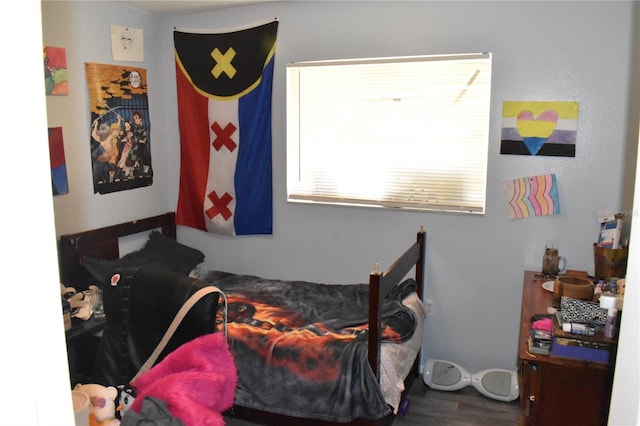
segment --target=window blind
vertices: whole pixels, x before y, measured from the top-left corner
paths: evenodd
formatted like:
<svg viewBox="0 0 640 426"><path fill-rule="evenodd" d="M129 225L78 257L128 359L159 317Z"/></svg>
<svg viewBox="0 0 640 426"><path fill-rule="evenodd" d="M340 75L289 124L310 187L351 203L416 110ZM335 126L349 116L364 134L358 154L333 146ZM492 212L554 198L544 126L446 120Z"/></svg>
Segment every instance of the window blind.
<svg viewBox="0 0 640 426"><path fill-rule="evenodd" d="M349 205L373 207L474 213L484 213L490 104L491 54L470 54L383 58L291 63L287 65L287 201L296 202Z"/></svg>

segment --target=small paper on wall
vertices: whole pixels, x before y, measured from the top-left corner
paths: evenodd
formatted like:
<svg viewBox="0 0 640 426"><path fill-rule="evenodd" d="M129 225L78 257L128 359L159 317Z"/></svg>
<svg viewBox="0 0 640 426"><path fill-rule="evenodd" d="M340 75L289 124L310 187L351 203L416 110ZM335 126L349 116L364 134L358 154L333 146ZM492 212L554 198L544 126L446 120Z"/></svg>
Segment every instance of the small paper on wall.
<svg viewBox="0 0 640 426"><path fill-rule="evenodd" d="M560 214L560 205L555 173L536 176L524 177L504 182L503 187L508 199L508 207L510 219L519 219L533 216L554 215Z"/></svg>
<svg viewBox="0 0 640 426"><path fill-rule="evenodd" d="M120 61L128 61L141 62L144 60L143 39L143 30L117 26L110 26L112 51L113 60Z"/></svg>

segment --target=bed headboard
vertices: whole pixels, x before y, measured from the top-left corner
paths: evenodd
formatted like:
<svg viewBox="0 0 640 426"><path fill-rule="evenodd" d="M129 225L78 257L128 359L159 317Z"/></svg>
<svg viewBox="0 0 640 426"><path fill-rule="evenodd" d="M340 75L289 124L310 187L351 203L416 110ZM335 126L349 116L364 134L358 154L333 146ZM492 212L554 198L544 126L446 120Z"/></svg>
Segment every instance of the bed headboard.
<svg viewBox="0 0 640 426"><path fill-rule="evenodd" d="M175 212L169 212L161 215L114 225L92 230L72 234L60 235L58 250L59 256L60 280L64 285L73 287L80 291L86 289L90 279L89 274L82 265L84 257L92 257L104 259L116 259L120 258L119 249L119 238L126 236L156 229L160 229L165 236L176 239Z"/></svg>

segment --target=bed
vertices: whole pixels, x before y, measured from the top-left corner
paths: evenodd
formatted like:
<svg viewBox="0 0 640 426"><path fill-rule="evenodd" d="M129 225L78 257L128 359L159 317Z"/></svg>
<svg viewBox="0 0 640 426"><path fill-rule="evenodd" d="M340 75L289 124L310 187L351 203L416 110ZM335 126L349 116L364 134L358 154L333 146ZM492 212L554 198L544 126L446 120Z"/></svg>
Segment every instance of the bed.
<svg viewBox="0 0 640 426"><path fill-rule="evenodd" d="M401 403L402 393L418 377L424 314L421 300L423 295L426 234L421 227L415 240L384 273L376 264L367 282L348 285L286 281L236 274L224 271L206 271L197 266L203 260L195 255L190 264L170 265L163 261L149 267L160 266L220 288L226 297L228 343L234 355L239 375L235 405L224 414L262 424L285 425L326 425L335 424L370 425L388 425L392 423ZM101 267L127 267L140 265L123 263L119 251L119 238L147 231L174 241L176 237L175 214L171 212L165 214L60 237L59 246L61 283L80 289L97 280L88 260L102 262ZM301 374L312 382L323 382L319 388L310 387L309 380L301 389L295 386L284 391L275 391L291 384L293 375ZM331 354L340 354L341 367L331 366L326 358ZM292 348L294 341L303 341L303 349ZM309 286L319 299L302 290ZM348 316L337 318L336 312L348 312ZM171 251L172 257L184 254L181 247L178 253ZM325 308L321 299L332 301ZM265 287L275 291L266 292Z"/></svg>

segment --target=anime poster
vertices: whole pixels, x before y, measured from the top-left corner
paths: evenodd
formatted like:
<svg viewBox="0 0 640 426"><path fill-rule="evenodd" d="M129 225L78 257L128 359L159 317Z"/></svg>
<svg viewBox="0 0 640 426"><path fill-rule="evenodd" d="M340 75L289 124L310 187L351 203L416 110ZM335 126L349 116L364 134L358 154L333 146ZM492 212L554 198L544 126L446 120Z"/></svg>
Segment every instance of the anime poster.
<svg viewBox="0 0 640 426"><path fill-rule="evenodd" d="M90 127L90 142L94 193L103 194L151 185L153 180L153 172L151 160L151 146L147 91L147 77L145 69L118 65L110 65L91 63L85 63L91 114Z"/></svg>

